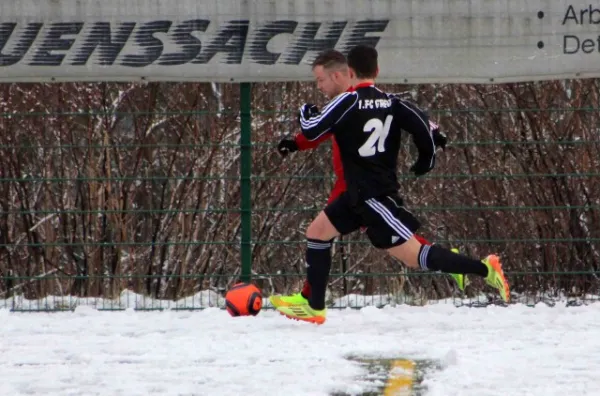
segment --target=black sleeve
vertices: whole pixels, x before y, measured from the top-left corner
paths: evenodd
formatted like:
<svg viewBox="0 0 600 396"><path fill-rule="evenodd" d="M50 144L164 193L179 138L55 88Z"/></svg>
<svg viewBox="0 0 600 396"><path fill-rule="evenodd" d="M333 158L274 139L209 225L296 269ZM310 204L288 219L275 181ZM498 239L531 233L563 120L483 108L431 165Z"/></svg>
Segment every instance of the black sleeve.
<svg viewBox="0 0 600 396"><path fill-rule="evenodd" d="M301 130L304 136L310 141L314 141L326 133L339 121L343 118L346 114L357 102L358 96L355 92L346 92L337 96L328 103L320 112L312 114L308 117L300 110L300 120Z"/></svg>
<svg viewBox="0 0 600 396"><path fill-rule="evenodd" d="M430 169L432 169L435 163L435 146L432 134L430 128L429 120L426 114L413 103L396 98L392 98L395 105L394 112L402 129L412 135L413 141L419 152L419 156L417 163L424 165Z"/></svg>

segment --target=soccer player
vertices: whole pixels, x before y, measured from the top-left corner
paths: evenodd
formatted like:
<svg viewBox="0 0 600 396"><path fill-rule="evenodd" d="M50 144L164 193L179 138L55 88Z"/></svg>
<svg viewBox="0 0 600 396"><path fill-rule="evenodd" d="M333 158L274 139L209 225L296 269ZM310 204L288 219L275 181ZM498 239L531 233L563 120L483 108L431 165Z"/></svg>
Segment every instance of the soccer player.
<svg viewBox="0 0 600 396"><path fill-rule="evenodd" d="M378 89L373 83L379 72L376 49L361 45L351 49L347 57L347 62L354 89L336 96L321 110L311 103L301 106L299 117L302 133L311 142L328 133L332 133L339 148L347 189L316 216L306 231L307 245L306 253L307 277L312 289L307 304L283 306L276 308L289 318L321 324L326 320L325 293L331 266L331 242L335 237L353 232L363 226L373 246L385 250L410 267L419 267L425 270L477 275L483 277L488 284L498 290L502 299L508 303L510 296L509 286L504 275L499 257L492 254L481 260L471 258L436 245L423 245L413 236L421 223L404 207L402 199L398 194L399 185L396 173L402 130L410 134L419 152L417 160L409 170L419 177L432 170L435 164L435 148L427 116L417 108Z"/></svg>
<svg viewBox="0 0 600 396"><path fill-rule="evenodd" d="M345 56L340 52L332 49L321 53L314 61L312 67L318 87L324 95L330 99L346 91L352 91L349 72ZM312 142L307 140L302 133L298 133L294 138L285 137L279 144L277 149L284 159L289 153L316 148L323 142L331 138L329 133ZM340 154L335 138L332 138L332 147L333 167L336 178L334 185L327 202L328 205L346 190L346 186ZM276 307L302 304L306 304L310 295L310 283L306 279L301 292L287 296L275 295L270 297L271 304ZM447 139L439 130L437 125L430 121L431 130L435 146L444 149ZM451 274L461 291L467 283L463 274ZM422 244L431 245L432 243L418 235L414 237Z"/></svg>

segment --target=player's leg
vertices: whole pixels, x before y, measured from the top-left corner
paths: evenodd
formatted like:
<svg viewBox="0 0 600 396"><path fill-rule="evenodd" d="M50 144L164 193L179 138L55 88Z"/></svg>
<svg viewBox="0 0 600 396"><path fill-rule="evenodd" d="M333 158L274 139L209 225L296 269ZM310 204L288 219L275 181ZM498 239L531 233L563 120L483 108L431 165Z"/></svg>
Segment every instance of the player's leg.
<svg viewBox="0 0 600 396"><path fill-rule="evenodd" d="M364 214L369 228L367 232L374 246L385 249L392 255L410 267L433 271L449 273L471 274L484 277L488 284L498 289L503 299L507 302L510 297L508 284L504 276L499 258L495 255L491 255L482 260L473 259L436 245L423 245L415 238L414 233L420 225L417 219L401 205L401 200L397 197L386 197L382 199L372 199L365 202L369 209ZM374 244L374 239L378 244Z"/></svg>
<svg viewBox="0 0 600 396"><path fill-rule="evenodd" d="M346 194L342 194L339 198L325 208L309 226L306 233L307 243L306 255L307 275L311 290L307 305L293 305L276 309L288 317L320 324L324 322L326 313L325 304L325 295L331 267L331 242L337 235L350 233L360 227L360 218L354 214L349 204Z"/></svg>
<svg viewBox="0 0 600 396"><path fill-rule="evenodd" d="M302 305L307 304L311 294L311 286L307 276L303 284L301 291L290 295L274 295L269 297L271 304L276 308L295 305ZM345 180L338 178L335 183L330 193L327 203L328 205L335 201L346 189Z"/></svg>
<svg viewBox="0 0 600 396"><path fill-rule="evenodd" d="M412 267L418 266L424 270L437 271L451 274L456 273L477 275L483 277L489 285L498 289L504 301L509 301L510 297L509 286L504 276L499 257L495 255L490 255L482 260L474 259L435 245L429 246L420 244L413 236L406 242L388 249L389 253L406 263L410 263Z"/></svg>
<svg viewBox="0 0 600 396"><path fill-rule="evenodd" d="M303 305L307 305L315 295L314 291L316 288L316 302L323 300L323 307L318 309L324 309L325 294L329 273L331 266L331 248L333 239L340 234L332 224L322 210L309 226L306 233L307 244L306 257L306 279L301 292L286 296L275 295L270 297L269 300L274 307L282 312L281 308ZM321 307L320 302L316 306Z"/></svg>
<svg viewBox="0 0 600 396"><path fill-rule="evenodd" d="M462 274L450 273L449 275L453 278L456 283L458 288L463 292L465 288L469 283L469 279L468 281L466 274ZM422 245L426 245L430 246L434 244L418 234L414 234L415 239ZM455 253L459 253L459 250L456 248L452 248L451 251Z"/></svg>
<svg viewBox="0 0 600 396"><path fill-rule="evenodd" d="M328 199L327 204L328 205L334 202L346 189L346 184L343 178L338 176L331 191ZM302 289L299 296L307 301L311 294L311 287L307 277L304 283ZM342 256L344 255L343 248L344 250L343 243L340 247Z"/></svg>
<svg viewBox="0 0 600 396"><path fill-rule="evenodd" d="M377 247L386 248L392 240L392 236L390 234L391 231L387 230L383 232L379 232L374 229L375 231L368 234L373 245ZM463 292L468 282L466 275L462 274L450 273L449 275L453 278L456 283L458 288ZM396 250L388 250L389 254L405 265L412 268L418 269L419 267L418 263L406 263L398 256ZM422 245L426 245L430 246L434 244L418 234L414 234L415 239ZM452 249L453 252L458 253L458 249ZM395 205L396 202L389 201L390 204ZM397 202L400 202L399 198Z"/></svg>
<svg viewBox="0 0 600 396"><path fill-rule="evenodd" d="M331 247L332 241L339 233L330 221L323 210L309 226L306 233L307 244L306 253L307 282L310 286L310 295L307 300L307 304L292 304L285 306L275 306L278 311L289 318L299 320L320 324L324 323L326 318L325 299L326 290L331 266Z"/></svg>

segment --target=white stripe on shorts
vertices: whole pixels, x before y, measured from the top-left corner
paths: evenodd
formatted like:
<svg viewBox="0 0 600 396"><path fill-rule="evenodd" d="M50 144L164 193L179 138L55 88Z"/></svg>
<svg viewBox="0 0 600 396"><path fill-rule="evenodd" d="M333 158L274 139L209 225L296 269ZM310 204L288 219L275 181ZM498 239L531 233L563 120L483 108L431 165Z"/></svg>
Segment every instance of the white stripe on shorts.
<svg viewBox="0 0 600 396"><path fill-rule="evenodd" d="M395 218L393 214L383 205L375 199L370 199L365 202L371 207L371 208L381 216L386 223L404 239L409 240L413 236L413 232L410 231L399 219Z"/></svg>

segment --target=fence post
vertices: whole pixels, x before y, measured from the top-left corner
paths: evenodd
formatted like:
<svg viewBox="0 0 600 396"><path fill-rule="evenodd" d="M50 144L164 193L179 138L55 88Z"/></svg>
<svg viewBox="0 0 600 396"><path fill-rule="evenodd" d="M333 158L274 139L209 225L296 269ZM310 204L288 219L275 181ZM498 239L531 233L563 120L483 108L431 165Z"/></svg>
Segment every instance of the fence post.
<svg viewBox="0 0 600 396"><path fill-rule="evenodd" d="M251 195L251 167L252 163L251 140L251 83L240 83L240 115L241 129L240 148L241 152L240 157L240 175L241 201L240 205L241 217L241 273L240 280L243 282L250 282L251 278L251 263L252 259L251 232L251 212L252 208Z"/></svg>

